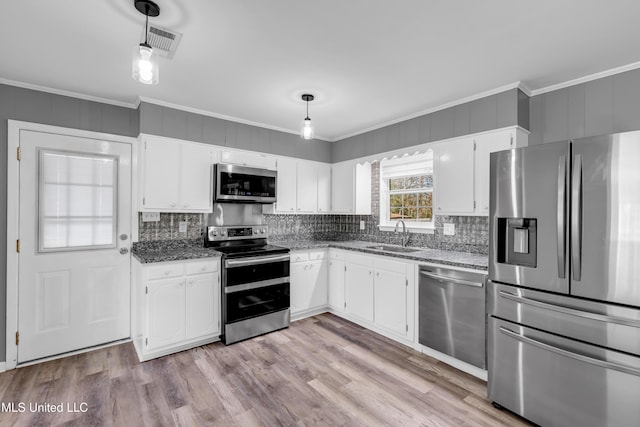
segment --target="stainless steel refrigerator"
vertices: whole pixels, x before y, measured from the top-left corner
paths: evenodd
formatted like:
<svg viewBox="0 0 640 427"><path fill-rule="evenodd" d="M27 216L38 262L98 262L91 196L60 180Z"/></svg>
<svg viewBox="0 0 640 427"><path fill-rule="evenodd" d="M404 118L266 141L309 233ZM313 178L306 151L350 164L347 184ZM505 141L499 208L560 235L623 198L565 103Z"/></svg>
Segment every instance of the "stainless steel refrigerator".
<svg viewBox="0 0 640 427"><path fill-rule="evenodd" d="M629 132L502 151L491 155L490 176L490 235L489 280L487 288L487 320L488 395L493 402L543 426L640 426L640 132Z"/></svg>

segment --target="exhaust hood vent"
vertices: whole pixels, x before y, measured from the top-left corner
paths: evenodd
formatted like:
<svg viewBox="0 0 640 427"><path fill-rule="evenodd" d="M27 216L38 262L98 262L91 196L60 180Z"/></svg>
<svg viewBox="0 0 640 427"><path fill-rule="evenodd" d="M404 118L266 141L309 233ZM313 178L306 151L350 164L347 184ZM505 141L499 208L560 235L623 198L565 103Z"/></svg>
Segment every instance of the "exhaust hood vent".
<svg viewBox="0 0 640 427"><path fill-rule="evenodd" d="M148 44L160 55L165 57L172 58L183 34L155 25L149 24L148 35ZM142 36L142 42L145 39L144 30Z"/></svg>

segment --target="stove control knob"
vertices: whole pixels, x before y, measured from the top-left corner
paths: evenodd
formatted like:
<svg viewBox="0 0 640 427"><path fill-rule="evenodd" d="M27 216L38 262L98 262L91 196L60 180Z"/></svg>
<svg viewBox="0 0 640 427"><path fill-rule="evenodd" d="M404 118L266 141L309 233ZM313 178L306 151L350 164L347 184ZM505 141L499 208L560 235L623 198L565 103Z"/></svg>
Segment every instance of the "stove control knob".
<svg viewBox="0 0 640 427"><path fill-rule="evenodd" d="M266 233L266 229L264 228L262 228L261 231L262 234L265 234Z"/></svg>
<svg viewBox="0 0 640 427"><path fill-rule="evenodd" d="M226 234L226 230L221 230L220 233L221 237L222 237L226 236L227 232Z"/></svg>

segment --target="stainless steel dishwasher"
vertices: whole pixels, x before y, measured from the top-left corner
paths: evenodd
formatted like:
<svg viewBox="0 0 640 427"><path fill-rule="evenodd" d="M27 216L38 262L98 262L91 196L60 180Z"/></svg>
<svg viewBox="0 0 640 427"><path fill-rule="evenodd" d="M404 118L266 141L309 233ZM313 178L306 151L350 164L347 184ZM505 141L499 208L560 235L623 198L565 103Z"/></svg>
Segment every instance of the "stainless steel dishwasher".
<svg viewBox="0 0 640 427"><path fill-rule="evenodd" d="M421 266L419 282L419 342L423 345L483 369L486 369L486 350L485 337L486 333L485 298L485 275L481 273L475 273L439 267Z"/></svg>

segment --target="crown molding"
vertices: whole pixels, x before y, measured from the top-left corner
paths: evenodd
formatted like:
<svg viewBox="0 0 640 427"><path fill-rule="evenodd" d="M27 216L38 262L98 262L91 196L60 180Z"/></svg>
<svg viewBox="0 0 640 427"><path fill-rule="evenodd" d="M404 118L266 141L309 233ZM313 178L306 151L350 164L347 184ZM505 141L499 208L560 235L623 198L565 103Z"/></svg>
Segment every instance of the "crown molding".
<svg viewBox="0 0 640 427"><path fill-rule="evenodd" d="M571 80L531 91L531 96L535 96L546 93L562 89L584 83L607 77L640 68L640 62L633 63L596 73Z"/></svg>
<svg viewBox="0 0 640 427"><path fill-rule="evenodd" d="M23 88L57 95L75 98L117 106L135 109L138 107L139 102L131 103L93 96L75 92L57 89L39 85L0 78L0 84Z"/></svg>

